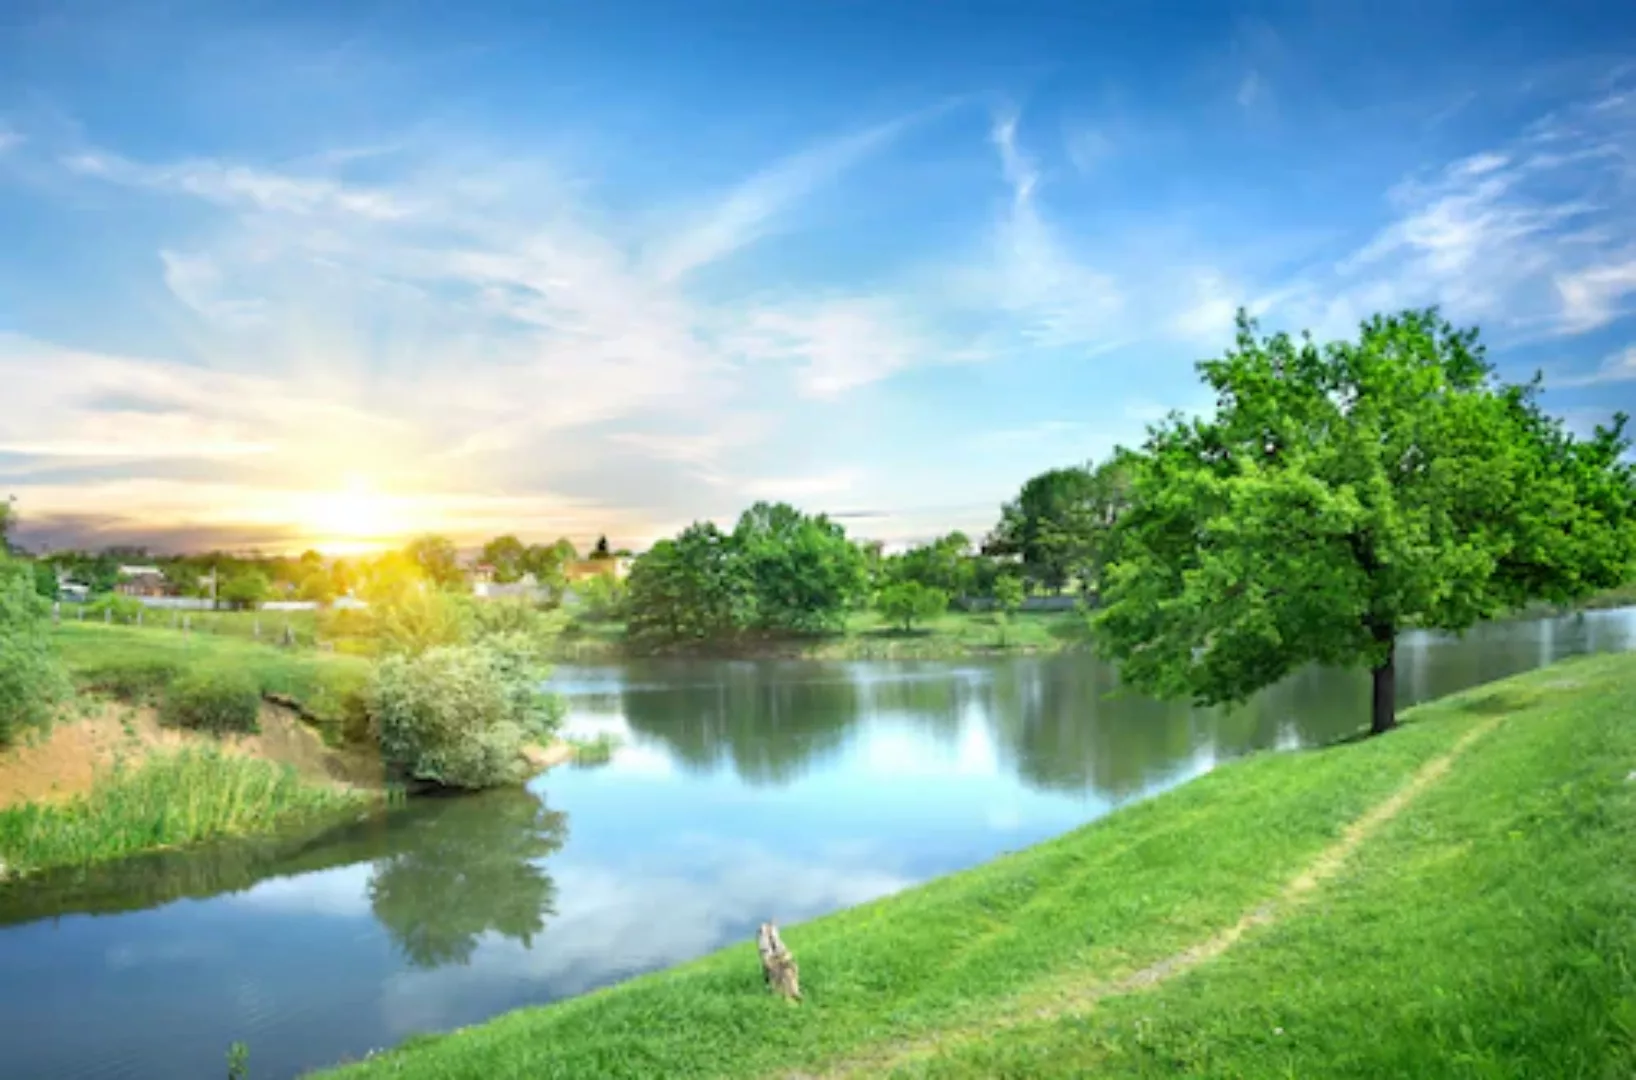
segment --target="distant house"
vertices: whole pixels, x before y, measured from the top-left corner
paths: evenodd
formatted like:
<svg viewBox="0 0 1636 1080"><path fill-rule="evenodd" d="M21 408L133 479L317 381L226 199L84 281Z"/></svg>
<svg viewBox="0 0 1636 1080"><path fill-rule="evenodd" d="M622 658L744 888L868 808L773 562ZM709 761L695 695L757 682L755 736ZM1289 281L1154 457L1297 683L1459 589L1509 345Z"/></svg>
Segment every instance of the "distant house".
<svg viewBox="0 0 1636 1080"><path fill-rule="evenodd" d="M493 565L485 563L479 563L470 567L466 574L468 583L475 587L491 584L495 581L496 569Z"/></svg>
<svg viewBox="0 0 1636 1080"><path fill-rule="evenodd" d="M120 566L115 590L118 594L134 597L164 597L172 594L172 590L164 574L157 566Z"/></svg>
<svg viewBox="0 0 1636 1080"><path fill-rule="evenodd" d="M69 603L84 603L90 601L90 586L70 580L66 574L59 572L57 580L57 592L59 600Z"/></svg>
<svg viewBox="0 0 1636 1080"><path fill-rule="evenodd" d="M563 571L565 579L569 584L595 577L612 577L618 580L624 580L628 575L631 562L630 558L621 556L604 559L579 560L565 564Z"/></svg>

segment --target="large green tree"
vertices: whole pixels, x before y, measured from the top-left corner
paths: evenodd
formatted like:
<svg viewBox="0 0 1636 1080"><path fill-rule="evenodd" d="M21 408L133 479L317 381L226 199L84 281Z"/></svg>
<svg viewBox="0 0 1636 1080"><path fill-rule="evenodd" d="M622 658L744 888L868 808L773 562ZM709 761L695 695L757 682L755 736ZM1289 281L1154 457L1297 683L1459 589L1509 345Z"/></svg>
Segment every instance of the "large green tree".
<svg viewBox="0 0 1636 1080"><path fill-rule="evenodd" d="M1624 417L1578 441L1539 409L1537 387L1498 383L1473 330L1457 330L1431 310L1374 317L1355 340L1318 345L1310 337L1266 336L1241 312L1235 348L1198 368L1218 401L1214 417L1192 420L1175 417L1153 428L1141 456L1131 459L1131 504L1123 513L1096 627L1099 641L1129 683L1151 692L1209 703L1240 701L1307 663L1366 667L1373 672L1372 733L1395 725L1394 650L1398 636L1410 627L1458 631L1539 598L1564 603L1625 580L1636 558L1636 478L1622 461Z"/></svg>
<svg viewBox="0 0 1636 1080"><path fill-rule="evenodd" d="M481 550L480 560L493 568L496 583L507 584L516 582L527 572L528 548L514 535L507 534L490 540Z"/></svg>
<svg viewBox="0 0 1636 1080"><path fill-rule="evenodd" d="M439 588L455 588L465 581L459 565L457 550L451 540L437 535L423 535L411 541L404 551L410 560L416 564L425 578Z"/></svg>
<svg viewBox="0 0 1636 1080"><path fill-rule="evenodd" d="M755 588L755 623L760 629L809 633L837 629L842 623L847 609L863 597L867 586L866 555L846 536L844 528L824 515L808 515L787 504L756 503L742 514L732 536Z"/></svg>
<svg viewBox="0 0 1636 1080"><path fill-rule="evenodd" d="M1059 591L1076 578L1083 588L1093 586L1105 560L1113 526L1129 499L1130 467L1120 453L1098 466L1085 465L1050 470L1027 480L1016 499L1004 505L1000 521L986 546L991 555L1017 555L1029 577L1048 590Z"/></svg>
<svg viewBox="0 0 1636 1080"><path fill-rule="evenodd" d="M711 522L692 524L673 539L661 540L633 563L627 589L628 627L633 634L678 639L704 640L736 634L750 624L755 612L754 585L743 555L731 536L722 532Z"/></svg>

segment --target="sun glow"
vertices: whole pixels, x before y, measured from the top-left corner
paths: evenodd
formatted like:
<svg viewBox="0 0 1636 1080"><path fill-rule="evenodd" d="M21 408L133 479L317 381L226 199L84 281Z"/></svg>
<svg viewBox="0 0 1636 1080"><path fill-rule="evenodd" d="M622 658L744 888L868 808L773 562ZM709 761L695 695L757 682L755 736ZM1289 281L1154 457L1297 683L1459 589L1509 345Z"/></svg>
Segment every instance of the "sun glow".
<svg viewBox="0 0 1636 1080"><path fill-rule="evenodd" d="M365 476L348 474L343 490L315 495L302 517L315 539L315 546L326 554L346 554L378 548L397 539L405 530L401 512L396 500L377 491Z"/></svg>

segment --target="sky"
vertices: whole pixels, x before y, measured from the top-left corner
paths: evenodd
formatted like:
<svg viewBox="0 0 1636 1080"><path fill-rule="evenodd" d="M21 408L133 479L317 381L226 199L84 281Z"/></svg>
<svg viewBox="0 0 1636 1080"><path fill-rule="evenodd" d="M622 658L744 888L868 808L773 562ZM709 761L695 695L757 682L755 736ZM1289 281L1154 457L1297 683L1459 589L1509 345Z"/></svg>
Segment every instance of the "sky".
<svg viewBox="0 0 1636 1080"><path fill-rule="evenodd" d="M1545 377L1545 405L1581 434L1636 403L1636 8L1610 3L1139 4L698 0L688 3L257 3L11 0L0 9L0 495L14 496L24 544L344 550L431 530L468 545L503 532L641 547L698 519L729 521L752 501L775 498L838 517L854 535L900 543L959 528L980 536L1028 475L1139 443L1155 418L1209 405L1192 365L1225 349L1240 305L1270 328L1344 337L1371 313L1436 303L1456 322L1477 325L1503 378Z"/></svg>

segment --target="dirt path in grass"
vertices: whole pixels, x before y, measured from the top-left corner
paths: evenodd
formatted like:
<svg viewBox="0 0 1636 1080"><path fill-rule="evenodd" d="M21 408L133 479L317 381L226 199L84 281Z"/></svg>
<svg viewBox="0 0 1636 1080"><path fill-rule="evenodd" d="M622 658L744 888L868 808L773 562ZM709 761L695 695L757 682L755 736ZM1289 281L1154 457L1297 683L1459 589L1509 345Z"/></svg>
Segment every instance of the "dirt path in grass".
<svg viewBox="0 0 1636 1080"><path fill-rule="evenodd" d="M1354 852L1424 791L1443 777L1469 746L1495 728L1504 717L1493 717L1468 730L1444 753L1421 766L1404 785L1349 825L1338 839L1309 862L1274 898L1245 913L1237 922L1204 941L1116 979L1093 979L1082 973L1067 979L1057 979L1001 1003L979 1023L942 1030L914 1040L888 1043L867 1048L819 1073L785 1073L786 1080L875 1076L1019 1025L1086 1013L1106 998L1136 993L1164 983L1226 953L1254 928L1268 926L1295 910L1321 886L1338 875Z"/></svg>

